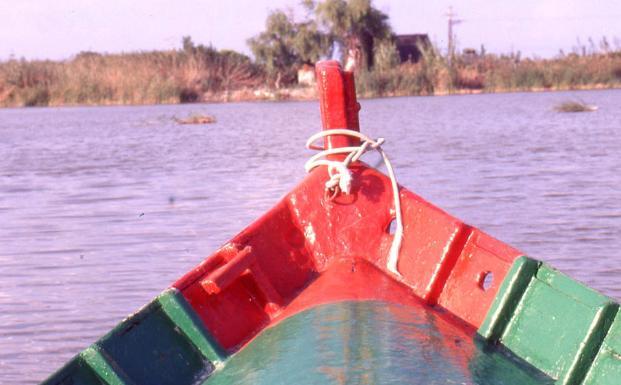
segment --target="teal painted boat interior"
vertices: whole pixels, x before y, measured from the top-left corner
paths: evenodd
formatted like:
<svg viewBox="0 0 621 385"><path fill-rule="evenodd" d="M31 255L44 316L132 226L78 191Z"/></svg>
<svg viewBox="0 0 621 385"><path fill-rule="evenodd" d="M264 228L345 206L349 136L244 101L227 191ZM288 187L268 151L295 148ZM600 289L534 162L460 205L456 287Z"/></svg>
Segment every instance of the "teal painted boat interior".
<svg viewBox="0 0 621 385"><path fill-rule="evenodd" d="M444 384L529 385L555 383L551 378L507 352L477 342L472 333L465 332L463 328L427 307L408 307L376 301L363 302L343 302L319 306L297 314L264 331L246 347L230 358L222 370L214 372L205 385L242 384L379 384Z"/></svg>

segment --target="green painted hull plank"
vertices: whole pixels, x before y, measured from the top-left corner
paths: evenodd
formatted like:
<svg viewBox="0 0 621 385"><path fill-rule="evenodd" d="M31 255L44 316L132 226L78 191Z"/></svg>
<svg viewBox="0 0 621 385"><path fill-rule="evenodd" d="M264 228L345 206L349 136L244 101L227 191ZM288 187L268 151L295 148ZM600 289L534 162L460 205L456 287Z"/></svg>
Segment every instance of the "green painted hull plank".
<svg viewBox="0 0 621 385"><path fill-rule="evenodd" d="M109 385L102 380L96 373L94 369L79 355L78 355L40 384L43 385Z"/></svg>
<svg viewBox="0 0 621 385"><path fill-rule="evenodd" d="M619 305L609 303L600 308L592 322L591 326L588 331L585 339L563 383L570 385L577 385L582 383L598 353L618 311Z"/></svg>
<svg viewBox="0 0 621 385"><path fill-rule="evenodd" d="M501 285L486 318L478 331L479 334L489 341L496 342L500 339L511 319L522 297L524 292L537 272L541 263L537 261L523 256L516 260Z"/></svg>
<svg viewBox="0 0 621 385"><path fill-rule="evenodd" d="M136 385L130 380L109 362L96 345L88 348L81 352L80 356L83 360L97 375L106 385Z"/></svg>
<svg viewBox="0 0 621 385"><path fill-rule="evenodd" d="M606 347L605 340L617 332L611 326L620 306L610 299L540 262L522 256L515 263L502 284L497 296L484 322L478 332L485 339L493 343L499 342L514 354L556 379L559 384L568 385L578 385L583 383L601 348Z"/></svg>
<svg viewBox="0 0 621 385"><path fill-rule="evenodd" d="M228 358L180 292L175 289L168 289L143 308L123 321L95 344L79 354L42 384L47 385L130 385L156 384L161 385L200 384L208 385L245 383L262 384L295 383L303 385L317 383L367 383L406 382L415 384L458 383L525 385L536 384L583 385L618 385L621 378L621 314L617 303L538 261L525 257L516 260L503 282L485 320L478 331L482 340L474 341L456 326L448 326L433 312L423 307L403 307L377 302L346 302L320 306L295 315L264 331L245 348Z"/></svg>
<svg viewBox="0 0 621 385"><path fill-rule="evenodd" d="M193 384L203 382L226 356L215 342L179 291L175 289L168 289L140 310L124 320L92 346L86 349L43 383L43 385L94 385Z"/></svg>
<svg viewBox="0 0 621 385"><path fill-rule="evenodd" d="M195 327L194 322L177 296L175 289L166 291L146 306L119 324L109 333L98 341L97 345L111 366L120 368L134 384L143 385L151 384L164 385L193 384L206 379L215 367L206 355L214 355L204 346L208 343L207 336L199 337L201 329Z"/></svg>
<svg viewBox="0 0 621 385"><path fill-rule="evenodd" d="M516 354L553 377L559 379L563 378L566 374L583 341L598 310L597 306L589 306L576 301L562 292L534 278L524 294L522 300L501 339L502 343Z"/></svg>
<svg viewBox="0 0 621 385"><path fill-rule="evenodd" d="M584 381L584 385L618 385L621 381L621 312L618 312L615 320L602 344L602 345Z"/></svg>
<svg viewBox="0 0 621 385"><path fill-rule="evenodd" d="M202 354L203 356L215 365L225 360L227 355L219 346L219 345L204 326L202 322L180 292L175 289L171 289L158 296L157 300L160 304L163 311L166 315L194 345Z"/></svg>

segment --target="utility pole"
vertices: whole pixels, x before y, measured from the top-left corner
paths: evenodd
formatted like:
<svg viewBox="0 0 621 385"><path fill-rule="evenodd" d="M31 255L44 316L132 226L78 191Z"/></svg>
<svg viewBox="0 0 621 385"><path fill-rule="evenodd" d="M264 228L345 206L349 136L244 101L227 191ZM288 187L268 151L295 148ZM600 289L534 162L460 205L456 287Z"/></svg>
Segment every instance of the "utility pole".
<svg viewBox="0 0 621 385"><path fill-rule="evenodd" d="M457 16L453 10L452 6L450 6L446 15L448 19L448 41L447 58L449 66L451 65L452 58L454 55L455 46L454 45L454 39L453 26L462 22L462 20L455 17Z"/></svg>

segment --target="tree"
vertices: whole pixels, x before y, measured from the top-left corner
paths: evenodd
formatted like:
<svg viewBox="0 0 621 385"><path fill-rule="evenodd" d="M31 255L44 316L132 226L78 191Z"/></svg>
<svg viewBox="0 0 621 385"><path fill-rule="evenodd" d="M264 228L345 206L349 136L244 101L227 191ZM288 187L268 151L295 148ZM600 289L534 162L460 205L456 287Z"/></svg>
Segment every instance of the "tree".
<svg viewBox="0 0 621 385"><path fill-rule="evenodd" d="M329 35L321 32L314 21L308 20L301 22L295 22L282 9L270 13L266 22L266 30L247 41L258 63L264 65L268 73L275 78L278 87L281 80L285 82L293 81L296 67L302 64L312 64L328 53L332 45Z"/></svg>
<svg viewBox="0 0 621 385"><path fill-rule="evenodd" d="M191 36L183 36L182 39L182 47L183 51L189 54L193 53L195 49L194 43L193 42Z"/></svg>
<svg viewBox="0 0 621 385"><path fill-rule="evenodd" d="M312 0L304 0L303 5L315 14L319 23L335 41L339 44L344 55L351 50L360 52L362 56L362 64L365 69L370 69L373 65L374 49L377 41L390 39L392 35L392 30L388 22L388 15L373 7L371 0L326 0L319 2Z"/></svg>
<svg viewBox="0 0 621 385"><path fill-rule="evenodd" d="M374 60L374 70L382 72L388 71L398 66L401 62L397 48L395 43L391 40L386 39L378 42L375 45L373 54Z"/></svg>

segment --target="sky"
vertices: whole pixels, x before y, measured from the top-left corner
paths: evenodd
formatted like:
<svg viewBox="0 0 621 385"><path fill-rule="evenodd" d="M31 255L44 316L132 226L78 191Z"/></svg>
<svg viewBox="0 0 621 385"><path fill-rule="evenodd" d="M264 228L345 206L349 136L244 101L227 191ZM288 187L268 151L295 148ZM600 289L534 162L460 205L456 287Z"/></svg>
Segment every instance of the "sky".
<svg viewBox="0 0 621 385"><path fill-rule="evenodd" d="M12 0L0 0L0 60L23 57L27 59L66 59L81 51L107 52L112 53L144 50L180 48L182 36L190 35L198 43L250 53L245 41L264 29L266 16L274 9L289 8L296 18L303 19L304 13L297 0ZM621 46L621 0L425 0L374 0L374 5L389 15L391 25L397 34L427 33L438 46L445 47L447 38L447 11L450 5L462 21L454 27L459 48L480 48L483 44L488 52L500 53L521 52L522 56L553 57L562 49L567 52L580 45L589 45L588 39L592 38L596 44L605 36L613 46Z"/></svg>

